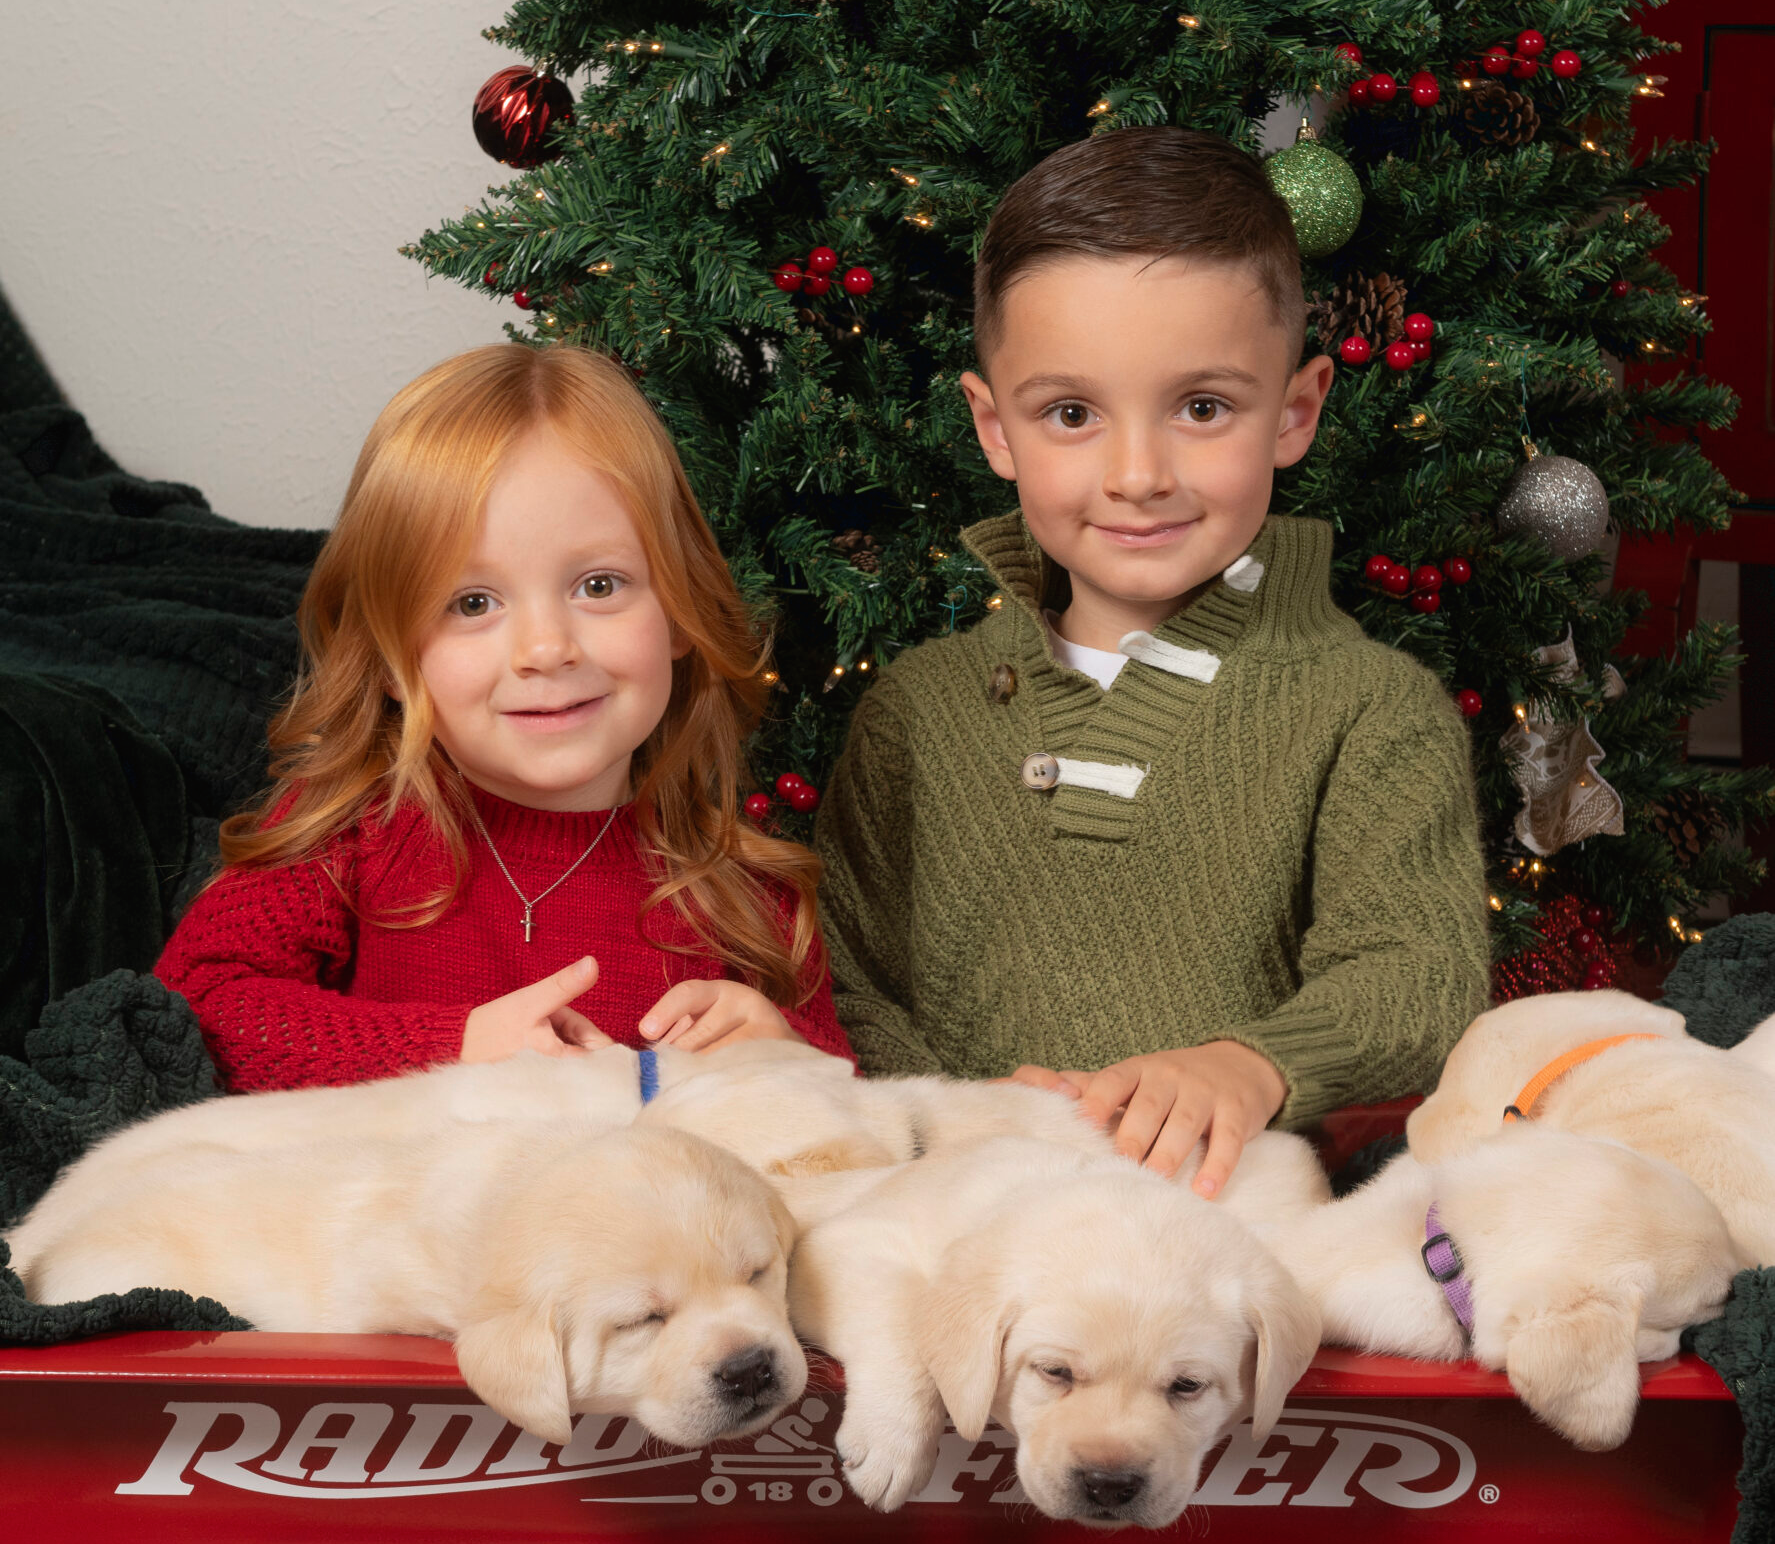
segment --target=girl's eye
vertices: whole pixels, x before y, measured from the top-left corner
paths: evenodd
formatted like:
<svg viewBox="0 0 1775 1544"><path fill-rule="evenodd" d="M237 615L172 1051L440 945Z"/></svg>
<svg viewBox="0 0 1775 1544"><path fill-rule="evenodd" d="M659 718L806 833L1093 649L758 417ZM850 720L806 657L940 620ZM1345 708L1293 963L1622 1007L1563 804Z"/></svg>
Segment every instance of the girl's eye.
<svg viewBox="0 0 1775 1544"><path fill-rule="evenodd" d="M1050 411L1056 422L1062 426L1071 429L1081 428L1088 424L1090 417L1090 411L1084 404L1074 402L1059 404Z"/></svg>
<svg viewBox="0 0 1775 1544"><path fill-rule="evenodd" d="M477 618L486 616L491 609L492 601L490 597L480 592L472 592L459 596L451 601L447 609L466 618Z"/></svg>
<svg viewBox="0 0 1775 1544"><path fill-rule="evenodd" d="M1186 406L1186 416L1193 422L1207 424L1215 421L1222 407L1218 400L1210 398L1199 398L1190 400Z"/></svg>
<svg viewBox="0 0 1775 1544"><path fill-rule="evenodd" d="M579 583L577 590L583 597L596 600L611 598L623 587L625 581L613 574L600 573L588 576Z"/></svg>

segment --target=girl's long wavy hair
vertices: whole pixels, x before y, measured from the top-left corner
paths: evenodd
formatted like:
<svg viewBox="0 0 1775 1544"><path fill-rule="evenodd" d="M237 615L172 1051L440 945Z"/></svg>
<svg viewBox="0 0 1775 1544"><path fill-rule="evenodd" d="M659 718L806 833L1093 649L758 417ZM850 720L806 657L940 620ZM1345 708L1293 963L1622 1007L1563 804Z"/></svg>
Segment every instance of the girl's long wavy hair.
<svg viewBox="0 0 1775 1544"><path fill-rule="evenodd" d="M819 862L804 846L765 835L740 813L747 771L743 743L762 715L768 688L760 678L768 652L686 481L678 455L660 422L621 364L581 348L508 344L479 348L436 366L399 392L378 417L358 457L339 517L309 579L298 614L304 656L291 696L270 727L272 785L254 805L223 823L222 858L227 866L277 866L309 858L353 824L411 801L427 816L453 856L453 882L400 920L420 926L447 908L466 876L468 795L460 774L433 738L433 708L418 668L419 649L440 617L475 543L488 491L511 446L544 423L620 491L646 551L653 588L688 651L675 662L667 711L631 761L635 820L659 874L642 916L669 902L704 949L779 1004L805 1002L817 976L806 967L819 946L815 907ZM779 897L786 891L794 906L789 927Z"/></svg>

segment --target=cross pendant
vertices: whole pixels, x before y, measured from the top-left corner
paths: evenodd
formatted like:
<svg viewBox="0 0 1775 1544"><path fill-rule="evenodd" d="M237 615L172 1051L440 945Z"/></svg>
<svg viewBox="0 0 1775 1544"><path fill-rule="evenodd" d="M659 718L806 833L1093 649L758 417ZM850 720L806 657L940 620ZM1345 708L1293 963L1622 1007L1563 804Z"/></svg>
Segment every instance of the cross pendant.
<svg viewBox="0 0 1775 1544"><path fill-rule="evenodd" d="M523 917L524 940L527 944L531 942L532 928L532 908L526 904Z"/></svg>

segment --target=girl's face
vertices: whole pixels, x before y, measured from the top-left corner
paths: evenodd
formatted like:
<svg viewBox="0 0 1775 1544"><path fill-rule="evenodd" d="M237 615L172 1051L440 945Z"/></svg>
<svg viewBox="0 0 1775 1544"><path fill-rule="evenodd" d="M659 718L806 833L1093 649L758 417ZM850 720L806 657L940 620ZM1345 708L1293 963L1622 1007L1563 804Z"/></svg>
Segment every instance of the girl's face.
<svg viewBox="0 0 1775 1544"><path fill-rule="evenodd" d="M476 545L443 613L420 649L419 671L435 707L434 735L470 782L499 797L533 808L563 810L608 809L630 798L630 761L665 713L672 686L672 661L686 652L656 594L634 519L611 481L579 460L546 423L531 430L509 453L492 484Z"/></svg>

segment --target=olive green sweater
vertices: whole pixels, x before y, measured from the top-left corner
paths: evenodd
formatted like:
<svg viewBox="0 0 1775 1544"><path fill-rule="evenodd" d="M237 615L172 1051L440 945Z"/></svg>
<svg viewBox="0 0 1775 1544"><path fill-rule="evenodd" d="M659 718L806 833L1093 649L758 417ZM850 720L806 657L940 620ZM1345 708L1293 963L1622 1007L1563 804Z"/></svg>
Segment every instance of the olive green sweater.
<svg viewBox="0 0 1775 1544"><path fill-rule="evenodd" d="M867 1071L1003 1076L1023 1062L1092 1070L1136 1054L1230 1038L1259 1050L1281 1068L1290 1089L1279 1120L1301 1125L1334 1108L1431 1088L1447 1049L1486 1002L1488 966L1483 873L1465 726L1438 680L1412 659L1367 637L1329 598L1330 527L1314 520L1270 517L1240 564L1161 626L1107 690L1054 660L1040 608L1064 599L1065 575L1044 557L1015 513L971 527L963 537L1006 596L1002 608L968 631L921 644L893 662L859 703L818 819L816 844L827 868L821 897L839 1015ZM1057 765L1059 787L1032 787Z"/></svg>

